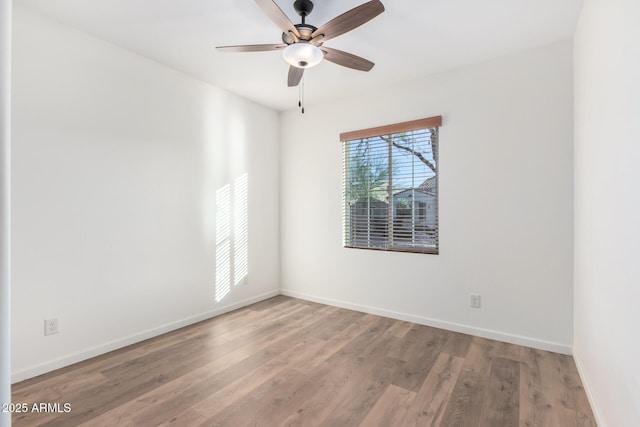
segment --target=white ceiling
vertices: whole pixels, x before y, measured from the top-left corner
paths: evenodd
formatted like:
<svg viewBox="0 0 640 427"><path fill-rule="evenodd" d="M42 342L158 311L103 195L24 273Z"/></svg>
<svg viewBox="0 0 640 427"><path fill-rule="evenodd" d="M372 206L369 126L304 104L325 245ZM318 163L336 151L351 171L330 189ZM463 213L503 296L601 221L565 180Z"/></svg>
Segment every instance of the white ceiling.
<svg viewBox="0 0 640 427"><path fill-rule="evenodd" d="M382 0L387 11L361 27L329 42L325 45L353 53L377 63L370 73L348 69L325 61L316 67L305 71L305 97L308 105L378 88L498 56L571 38L574 31L583 0ZM281 32L262 12L253 0L16 0L16 2L105 40L272 108L282 110L297 107L298 89L286 86L287 66L278 52L234 53L218 53L214 47L224 45L279 43ZM307 23L318 26L366 0L316 0L313 12L307 19ZM292 5L294 0L275 0L294 23L301 22Z"/></svg>

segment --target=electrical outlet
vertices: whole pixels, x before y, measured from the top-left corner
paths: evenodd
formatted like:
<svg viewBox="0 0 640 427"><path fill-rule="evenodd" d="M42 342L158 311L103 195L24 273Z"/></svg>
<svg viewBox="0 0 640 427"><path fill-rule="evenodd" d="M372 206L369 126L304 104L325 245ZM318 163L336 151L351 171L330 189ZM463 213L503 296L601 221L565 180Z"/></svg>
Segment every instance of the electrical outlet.
<svg viewBox="0 0 640 427"><path fill-rule="evenodd" d="M471 294L470 306L474 308L480 308L481 306L481 296L476 294Z"/></svg>
<svg viewBox="0 0 640 427"><path fill-rule="evenodd" d="M44 321L45 326L44 331L45 336L56 334L58 334L59 330L58 325L58 321L57 317L52 319L48 319Z"/></svg>

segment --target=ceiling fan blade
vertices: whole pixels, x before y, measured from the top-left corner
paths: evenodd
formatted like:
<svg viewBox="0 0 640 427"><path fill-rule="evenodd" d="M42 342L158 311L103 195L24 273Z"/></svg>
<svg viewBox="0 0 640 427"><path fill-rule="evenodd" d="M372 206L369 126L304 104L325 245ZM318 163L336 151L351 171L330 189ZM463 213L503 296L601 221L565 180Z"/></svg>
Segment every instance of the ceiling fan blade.
<svg viewBox="0 0 640 427"><path fill-rule="evenodd" d="M295 37L300 37L298 30L285 14L273 0L255 0L258 5L260 6L263 11L282 31L286 33L291 32L297 36Z"/></svg>
<svg viewBox="0 0 640 427"><path fill-rule="evenodd" d="M225 52L250 52L271 51L281 49L287 46L286 44L261 44L257 45L249 45L227 46L221 46L215 48Z"/></svg>
<svg viewBox="0 0 640 427"><path fill-rule="evenodd" d="M375 64L370 61L347 52L323 46L320 49L325 53L324 58L326 60L342 66L362 71L370 71Z"/></svg>
<svg viewBox="0 0 640 427"><path fill-rule="evenodd" d="M293 87L297 86L300 82L303 76L304 70L304 68L300 68L292 66L290 66L288 76L288 85L289 87Z"/></svg>
<svg viewBox="0 0 640 427"><path fill-rule="evenodd" d="M385 9L380 0L371 0L344 13L331 20L312 33L312 38L320 35L324 35L323 42L341 35L354 29L364 24L383 12Z"/></svg>

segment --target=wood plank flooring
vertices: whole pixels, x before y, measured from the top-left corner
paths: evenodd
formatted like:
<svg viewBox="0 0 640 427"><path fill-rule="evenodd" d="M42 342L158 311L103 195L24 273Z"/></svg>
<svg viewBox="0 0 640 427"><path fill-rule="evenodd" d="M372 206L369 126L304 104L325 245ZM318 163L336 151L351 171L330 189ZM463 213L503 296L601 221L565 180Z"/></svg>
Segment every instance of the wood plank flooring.
<svg viewBox="0 0 640 427"><path fill-rule="evenodd" d="M60 412L30 412L13 414L14 426L264 426L471 426L492 427L597 426L571 357L295 299L279 296L201 323L172 332L18 384L13 385L13 403L26 403L31 410L33 403L60 403ZM71 404L71 412L64 412L63 403Z"/></svg>

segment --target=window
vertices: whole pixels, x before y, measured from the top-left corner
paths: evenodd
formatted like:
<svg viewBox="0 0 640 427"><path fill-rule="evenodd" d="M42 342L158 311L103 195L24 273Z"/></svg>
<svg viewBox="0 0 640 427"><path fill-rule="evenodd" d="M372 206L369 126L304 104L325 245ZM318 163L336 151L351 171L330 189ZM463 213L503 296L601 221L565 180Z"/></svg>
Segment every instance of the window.
<svg viewBox="0 0 640 427"><path fill-rule="evenodd" d="M442 118L438 116L431 118L340 134L343 147L343 193L344 247L358 248L438 254L438 134Z"/></svg>

